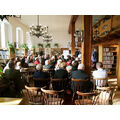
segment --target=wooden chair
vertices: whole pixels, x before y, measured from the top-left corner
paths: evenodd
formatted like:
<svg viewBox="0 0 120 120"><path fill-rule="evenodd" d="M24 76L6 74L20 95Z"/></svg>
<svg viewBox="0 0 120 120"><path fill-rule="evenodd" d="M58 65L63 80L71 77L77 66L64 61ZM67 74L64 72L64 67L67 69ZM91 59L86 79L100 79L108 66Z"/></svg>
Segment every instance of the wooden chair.
<svg viewBox="0 0 120 120"><path fill-rule="evenodd" d="M113 100L115 93L115 92L117 89L117 87L97 87L97 90L101 92L99 97L98 104L101 105L108 105L113 104Z"/></svg>
<svg viewBox="0 0 120 120"><path fill-rule="evenodd" d="M94 87L92 88L96 89L97 86L102 87L103 87L107 86L108 80L108 78L93 78Z"/></svg>
<svg viewBox="0 0 120 120"><path fill-rule="evenodd" d="M89 80L87 79L73 79L72 77L72 81L73 93L76 93L78 91L82 91L87 92L86 85L87 82L88 84Z"/></svg>
<svg viewBox="0 0 120 120"><path fill-rule="evenodd" d="M36 87L40 87L43 88L41 87L47 86L48 89L50 84L50 79L42 78L33 78L34 82L34 86Z"/></svg>
<svg viewBox="0 0 120 120"><path fill-rule="evenodd" d="M78 105L95 105L98 99L99 92L94 92L84 93L77 91L78 98L79 99L75 100L75 104Z"/></svg>
<svg viewBox="0 0 120 120"><path fill-rule="evenodd" d="M52 77L51 82L53 91L54 90L63 90L64 89L65 90L67 86L68 80L66 79L53 79Z"/></svg>
<svg viewBox="0 0 120 120"><path fill-rule="evenodd" d="M46 90L45 88L41 88L42 93L43 91L44 103L46 105L62 105L63 103L63 96L64 90L59 91L51 90Z"/></svg>
<svg viewBox="0 0 120 120"><path fill-rule="evenodd" d="M43 69L44 72L48 72L50 74L50 78L54 77L53 76L54 69Z"/></svg>
<svg viewBox="0 0 120 120"><path fill-rule="evenodd" d="M37 87L31 87L25 86L26 91L25 98L26 96L29 102L29 104L36 105L40 105L38 104L42 105L44 101L43 102L43 97L41 93L41 88Z"/></svg>

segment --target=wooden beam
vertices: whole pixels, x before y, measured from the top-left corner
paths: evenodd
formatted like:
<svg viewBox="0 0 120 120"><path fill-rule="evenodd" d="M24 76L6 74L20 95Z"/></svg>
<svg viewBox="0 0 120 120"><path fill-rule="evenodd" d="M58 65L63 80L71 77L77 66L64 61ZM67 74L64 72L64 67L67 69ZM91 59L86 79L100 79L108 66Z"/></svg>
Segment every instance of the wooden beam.
<svg viewBox="0 0 120 120"><path fill-rule="evenodd" d="M98 61L99 59L99 62L103 62L103 45L101 43L98 47L99 57Z"/></svg>
<svg viewBox="0 0 120 120"><path fill-rule="evenodd" d="M82 62L85 66L85 70L89 75L91 72L91 47L92 33L92 16L90 15L84 15L84 41L82 45L82 51L83 57Z"/></svg>
<svg viewBox="0 0 120 120"><path fill-rule="evenodd" d="M120 44L119 42L118 49L118 61L117 74L117 84L120 90Z"/></svg>
<svg viewBox="0 0 120 120"><path fill-rule="evenodd" d="M72 23L72 34L71 35L72 39L71 46L71 50L72 56L75 55L75 39L74 35L75 31L75 23Z"/></svg>
<svg viewBox="0 0 120 120"><path fill-rule="evenodd" d="M113 44L117 45L120 41L120 37L119 39L109 40L109 39L105 41L101 41L94 43L96 42L92 42L92 46L99 46L100 44L105 45L109 45Z"/></svg>
<svg viewBox="0 0 120 120"><path fill-rule="evenodd" d="M79 15L72 15L70 21L68 31L69 35L72 31L72 24L76 24L75 23Z"/></svg>

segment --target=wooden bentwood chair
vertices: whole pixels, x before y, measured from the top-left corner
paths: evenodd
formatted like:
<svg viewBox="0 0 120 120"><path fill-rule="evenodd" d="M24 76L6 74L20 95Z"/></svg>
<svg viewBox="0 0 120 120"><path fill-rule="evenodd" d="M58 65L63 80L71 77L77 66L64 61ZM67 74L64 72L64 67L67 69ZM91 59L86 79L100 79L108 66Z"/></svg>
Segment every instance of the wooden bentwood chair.
<svg viewBox="0 0 120 120"><path fill-rule="evenodd" d="M41 88L45 86L48 88L49 88L50 83L50 79L46 78L48 79L44 78L33 78L35 88L36 87L40 87Z"/></svg>
<svg viewBox="0 0 120 120"><path fill-rule="evenodd" d="M78 105L95 105L97 101L99 96L98 97L99 93L100 92L96 92L84 93L77 91L78 98L79 99L75 100L75 104Z"/></svg>
<svg viewBox="0 0 120 120"><path fill-rule="evenodd" d="M68 80L66 79L53 79L52 77L51 81L52 89L55 90L65 90L67 86Z"/></svg>
<svg viewBox="0 0 120 120"><path fill-rule="evenodd" d="M115 86L111 87L97 87L97 90L100 91L99 99L98 100L98 104L101 105L112 105L113 103L113 99L115 95L115 93L117 89L117 87Z"/></svg>
<svg viewBox="0 0 120 120"><path fill-rule="evenodd" d="M51 90L46 90L45 87L43 88L41 88L42 93L43 91L44 103L46 105L62 105L63 103L63 98L64 90L59 91Z"/></svg>
<svg viewBox="0 0 120 120"><path fill-rule="evenodd" d="M92 88L96 89L97 86L102 87L106 87L108 82L108 78L95 78L93 79L94 87Z"/></svg>
<svg viewBox="0 0 120 120"><path fill-rule="evenodd" d="M41 88L37 87L31 87L25 86L26 92L27 92L25 96L28 98L29 104L36 105L42 105L43 103L43 97L41 93Z"/></svg>

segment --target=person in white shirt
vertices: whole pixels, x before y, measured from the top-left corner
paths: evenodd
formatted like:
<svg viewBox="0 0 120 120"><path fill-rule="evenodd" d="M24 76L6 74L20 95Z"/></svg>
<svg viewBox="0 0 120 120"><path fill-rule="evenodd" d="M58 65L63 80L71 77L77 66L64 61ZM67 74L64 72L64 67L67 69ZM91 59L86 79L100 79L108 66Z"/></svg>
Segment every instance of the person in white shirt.
<svg viewBox="0 0 120 120"><path fill-rule="evenodd" d="M97 70L93 71L93 75L92 73L94 79L99 78L101 78L106 79L106 80L101 80L103 81L99 80L96 80L96 86L106 86L107 85L107 79L105 78L107 78L107 74L106 70L103 69L103 64L100 62L99 61L96 65Z"/></svg>

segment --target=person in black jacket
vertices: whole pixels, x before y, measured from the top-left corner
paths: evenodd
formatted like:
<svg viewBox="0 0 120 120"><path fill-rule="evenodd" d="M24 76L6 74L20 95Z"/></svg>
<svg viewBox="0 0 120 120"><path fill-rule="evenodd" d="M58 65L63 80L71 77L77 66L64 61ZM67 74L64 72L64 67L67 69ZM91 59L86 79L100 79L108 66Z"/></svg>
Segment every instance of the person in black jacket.
<svg viewBox="0 0 120 120"><path fill-rule="evenodd" d="M83 92L89 92L91 89L92 85L91 84L89 75L84 71L85 66L83 64L79 64L78 66L78 70L74 71L71 73L71 77L74 79L86 79L84 80L88 79L90 81L86 82L81 82L79 85L78 82L75 82L76 87L78 84L81 89L80 91ZM73 82L71 85L72 89L73 87Z"/></svg>
<svg viewBox="0 0 120 120"><path fill-rule="evenodd" d="M66 63L64 62L63 61L60 65L60 69L58 71L57 69L54 75L54 79L55 78L61 79L68 78L68 73L66 69Z"/></svg>
<svg viewBox="0 0 120 120"><path fill-rule="evenodd" d="M63 61L60 65L60 69L55 71L54 77L52 78L57 79L67 79L65 80L64 81L64 85L62 84L62 80L59 84L55 84L55 82L52 83L53 89L56 90L66 89L68 85L68 81L69 83L68 78L68 72L66 70L66 63L64 62Z"/></svg>
<svg viewBox="0 0 120 120"><path fill-rule="evenodd" d="M49 81L50 77L49 73L45 72L42 71L43 67L42 64L39 64L36 66L36 70L33 76L33 78L47 79L49 79L45 82L41 81L43 82L35 80L34 83L36 88L37 87L42 87L46 86L49 87Z"/></svg>

